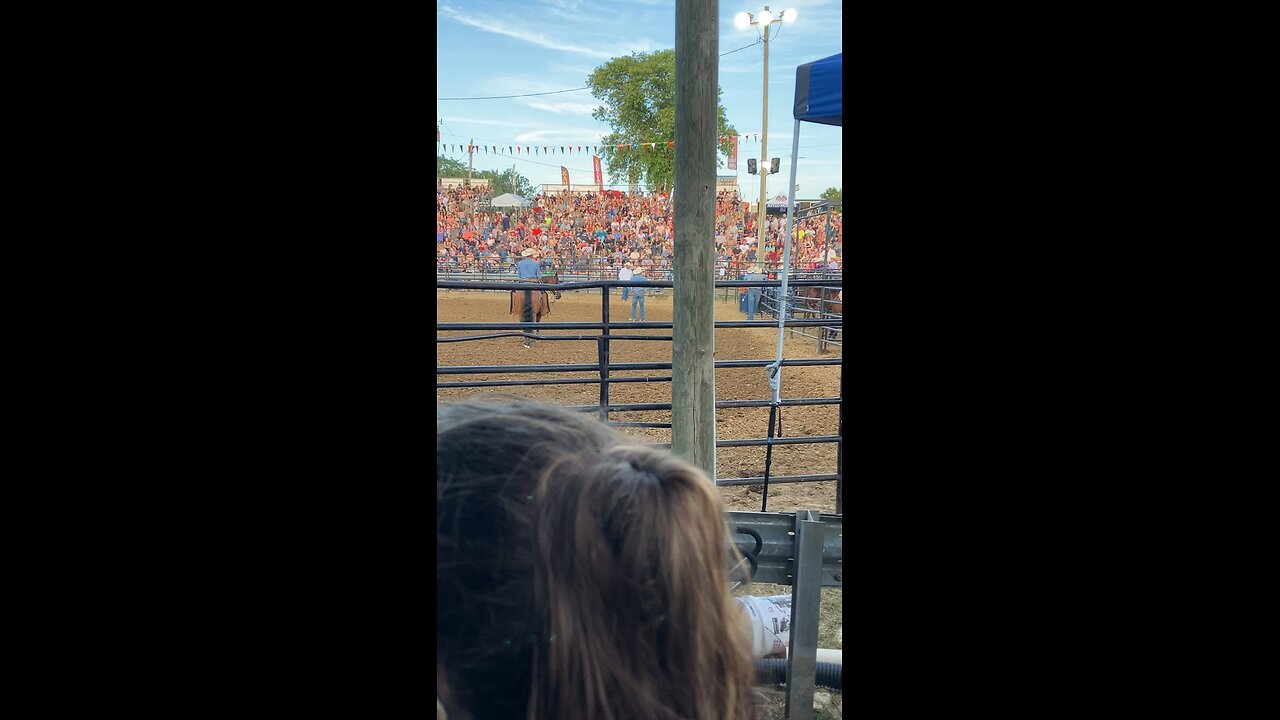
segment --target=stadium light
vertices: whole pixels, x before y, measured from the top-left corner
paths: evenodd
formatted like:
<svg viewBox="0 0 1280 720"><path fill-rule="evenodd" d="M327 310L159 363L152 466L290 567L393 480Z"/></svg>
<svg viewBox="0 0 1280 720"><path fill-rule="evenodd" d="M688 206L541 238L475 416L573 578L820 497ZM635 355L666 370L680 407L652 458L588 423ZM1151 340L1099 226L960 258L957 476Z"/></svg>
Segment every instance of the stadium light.
<svg viewBox="0 0 1280 720"><path fill-rule="evenodd" d="M779 17L775 17L767 5L761 12L753 17L750 13L742 12L735 17L735 24L741 29L749 25L758 27L762 32L764 44L763 86L762 103L763 107L762 140L760 163L760 191L759 195L758 240L759 247L765 247L766 184L768 174L765 170L768 162L767 149L768 115L768 60L769 26L774 23L783 22L792 23L798 15L793 7L783 11Z"/></svg>

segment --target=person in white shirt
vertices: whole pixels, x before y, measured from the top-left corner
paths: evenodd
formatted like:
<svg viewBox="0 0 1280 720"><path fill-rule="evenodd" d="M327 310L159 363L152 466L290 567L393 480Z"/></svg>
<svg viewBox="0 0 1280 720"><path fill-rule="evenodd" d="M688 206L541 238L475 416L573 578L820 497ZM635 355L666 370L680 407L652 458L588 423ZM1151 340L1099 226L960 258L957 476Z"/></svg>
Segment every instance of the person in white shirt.
<svg viewBox="0 0 1280 720"><path fill-rule="evenodd" d="M626 260L619 272L618 277L619 281L630 281L633 277L632 263ZM628 299L630 287L623 287L622 290L621 297L624 302Z"/></svg>

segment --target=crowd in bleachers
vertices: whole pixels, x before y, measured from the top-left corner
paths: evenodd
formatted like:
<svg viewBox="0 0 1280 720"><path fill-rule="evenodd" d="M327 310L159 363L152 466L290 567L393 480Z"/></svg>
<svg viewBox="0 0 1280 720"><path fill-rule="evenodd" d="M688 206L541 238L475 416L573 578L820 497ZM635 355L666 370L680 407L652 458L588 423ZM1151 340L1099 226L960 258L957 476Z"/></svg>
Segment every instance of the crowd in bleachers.
<svg viewBox="0 0 1280 720"><path fill-rule="evenodd" d="M437 190L437 272L475 272L500 273L513 267L523 249L537 248L544 269L614 277L626 259L650 272L650 278L670 276L675 236L672 201L668 194L628 194L617 191L583 194L565 192L537 195L531 208L493 208L489 188L457 186ZM716 205L717 277L735 280L756 264L767 272L781 265L786 216L767 215L765 248L757 247L757 217L746 210L737 190L719 192ZM839 270L842 251L842 215L794 221L792 266L796 271ZM826 235L828 221L832 235L829 244Z"/></svg>

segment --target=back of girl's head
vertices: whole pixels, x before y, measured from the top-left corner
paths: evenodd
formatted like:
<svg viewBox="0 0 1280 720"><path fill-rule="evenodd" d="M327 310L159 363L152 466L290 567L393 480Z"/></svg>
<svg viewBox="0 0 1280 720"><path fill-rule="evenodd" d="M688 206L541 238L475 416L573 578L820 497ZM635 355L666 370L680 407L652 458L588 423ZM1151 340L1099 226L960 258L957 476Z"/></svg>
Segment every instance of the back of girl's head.
<svg viewBox="0 0 1280 720"><path fill-rule="evenodd" d="M610 720L670 718L716 720L750 716L753 669L742 616L730 595L726 562L727 533L722 502L713 485L702 472L667 452L636 444L590 417L535 402L508 398L462 402L437 408L437 568L438 693L450 708L450 717L550 719L576 717Z"/></svg>

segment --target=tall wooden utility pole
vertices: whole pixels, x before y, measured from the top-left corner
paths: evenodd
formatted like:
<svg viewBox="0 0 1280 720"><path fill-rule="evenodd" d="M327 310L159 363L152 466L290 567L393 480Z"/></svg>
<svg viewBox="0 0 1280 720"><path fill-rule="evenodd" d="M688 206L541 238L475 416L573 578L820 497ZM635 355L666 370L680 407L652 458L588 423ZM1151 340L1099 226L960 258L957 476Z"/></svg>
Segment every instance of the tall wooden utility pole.
<svg viewBox="0 0 1280 720"><path fill-rule="evenodd" d="M674 290L672 452L715 477L714 262L714 239L718 101L718 0L676 0L676 55L674 213Z"/></svg>

